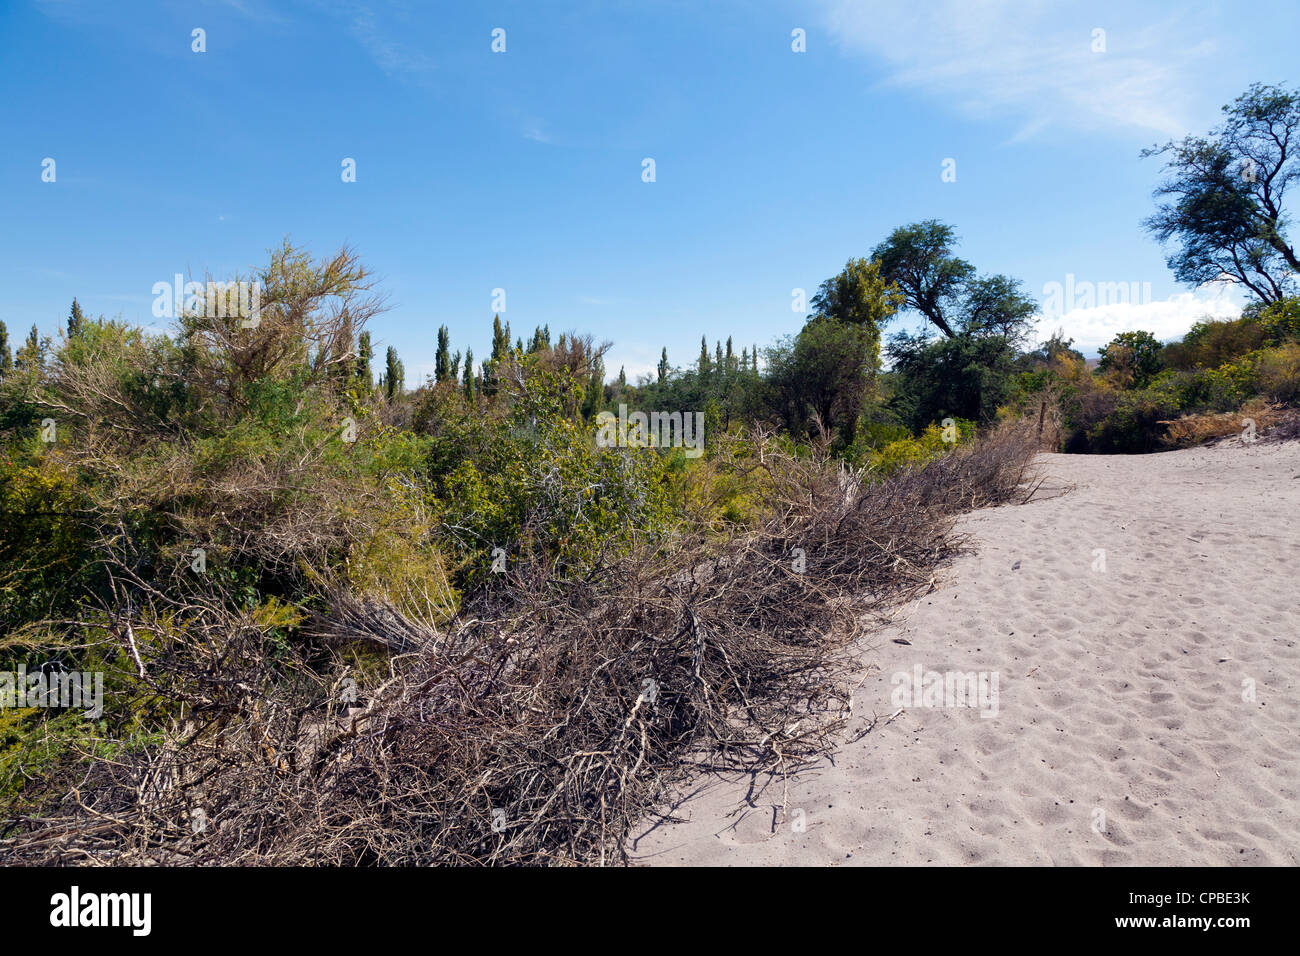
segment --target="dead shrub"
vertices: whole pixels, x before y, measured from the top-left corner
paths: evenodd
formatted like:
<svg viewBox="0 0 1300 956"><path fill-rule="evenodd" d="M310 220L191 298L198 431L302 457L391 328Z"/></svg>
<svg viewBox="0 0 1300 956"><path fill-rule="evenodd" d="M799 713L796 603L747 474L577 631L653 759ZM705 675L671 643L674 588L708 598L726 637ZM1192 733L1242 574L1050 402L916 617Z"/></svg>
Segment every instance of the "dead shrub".
<svg viewBox="0 0 1300 956"><path fill-rule="evenodd" d="M541 556L519 563L468 598L449 622L338 589L311 629L324 650L362 643L387 651L387 674L341 696L350 679L336 654L310 654L274 643L274 620L234 611L215 594L164 594L126 572L113 634L139 660L140 694L171 715L172 726L158 745L115 759L91 759L47 813L8 820L0 854L24 863L208 864L618 863L629 829L692 771L705 766L792 773L830 746L850 711L855 640L891 606L929 587L937 566L963 546L951 524L964 509L1023 499L1037 436L1033 423L1005 425L985 439L875 484L824 455L797 457L761 440L756 457L767 477L764 524L724 539L703 530L667 542L647 535L628 552L581 579L565 579Z"/></svg>

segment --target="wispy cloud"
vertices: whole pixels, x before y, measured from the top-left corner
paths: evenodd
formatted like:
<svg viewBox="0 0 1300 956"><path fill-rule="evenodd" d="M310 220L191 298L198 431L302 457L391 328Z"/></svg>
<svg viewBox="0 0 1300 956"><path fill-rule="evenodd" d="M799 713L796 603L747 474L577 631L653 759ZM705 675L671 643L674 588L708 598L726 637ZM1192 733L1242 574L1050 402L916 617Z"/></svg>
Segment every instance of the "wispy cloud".
<svg viewBox="0 0 1300 956"><path fill-rule="evenodd" d="M358 4L346 4L349 28L351 33L380 68L388 75L422 75L432 72L436 67L435 61L421 50L412 48L393 37L390 32L379 25L373 11L369 6Z"/></svg>
<svg viewBox="0 0 1300 956"><path fill-rule="evenodd" d="M1132 9L1117 8L1110 14L1090 11L1085 19L1053 3L998 0L947 0L921 3L914 0L884 0L867 4L848 0L824 0L824 24L840 48L885 64L884 86L912 89L947 100L967 117L1008 119L1018 125L1013 139L1031 138L1056 125L1091 131L1114 129L1177 136L1187 129L1197 99L1193 86L1214 52L1214 42L1204 40L1204 23L1194 32L1195 12L1134 26ZM1095 39L1104 39L1105 52L1093 52ZM1094 38L1093 29L1105 30L1104 38Z"/></svg>
<svg viewBox="0 0 1300 956"><path fill-rule="evenodd" d="M286 18L270 8L264 3L257 0L208 0L208 4L214 4L228 9L248 20L266 23L281 23L286 22Z"/></svg>
<svg viewBox="0 0 1300 956"><path fill-rule="evenodd" d="M540 120L534 119L528 119L522 123L520 130L521 134L527 139L534 142L542 144L550 144L552 141L543 124Z"/></svg>

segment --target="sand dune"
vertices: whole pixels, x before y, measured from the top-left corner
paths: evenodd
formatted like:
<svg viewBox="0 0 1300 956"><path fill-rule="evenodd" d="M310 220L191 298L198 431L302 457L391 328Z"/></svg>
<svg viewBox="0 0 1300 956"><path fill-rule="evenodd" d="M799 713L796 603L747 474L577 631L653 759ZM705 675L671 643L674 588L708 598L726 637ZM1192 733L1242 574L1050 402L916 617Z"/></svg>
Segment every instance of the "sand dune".
<svg viewBox="0 0 1300 956"><path fill-rule="evenodd" d="M901 609L896 623L862 650L869 675L858 692L850 738L876 716L875 728L789 784L788 813L783 819L781 780L745 801L751 780L705 778L677 808L682 824L647 824L630 846L637 862L673 865L838 864L1297 865L1300 852L1300 444L1232 444L1147 456L1040 456L1047 486L1038 501L965 515L959 526L975 549L942 570L936 590ZM997 676L997 715L966 706L907 706L893 721L902 676L921 670Z"/></svg>

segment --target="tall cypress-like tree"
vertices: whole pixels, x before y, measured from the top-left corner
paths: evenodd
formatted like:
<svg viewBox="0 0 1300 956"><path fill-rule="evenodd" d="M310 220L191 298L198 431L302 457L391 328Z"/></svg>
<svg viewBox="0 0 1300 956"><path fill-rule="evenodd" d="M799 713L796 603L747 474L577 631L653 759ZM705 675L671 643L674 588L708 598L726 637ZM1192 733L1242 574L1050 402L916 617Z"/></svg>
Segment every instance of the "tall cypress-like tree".
<svg viewBox="0 0 1300 956"><path fill-rule="evenodd" d="M371 367L371 363L373 356L373 348L371 342L371 336L369 331L363 331L359 337L358 352L356 363L355 376L358 382L362 383L367 392L373 387Z"/></svg>
<svg viewBox="0 0 1300 956"><path fill-rule="evenodd" d="M13 358L8 340L8 333L7 328L4 322L0 319L0 380L6 377L13 369Z"/></svg>
<svg viewBox="0 0 1300 956"><path fill-rule="evenodd" d="M473 354L472 349L466 349L463 385L465 398L472 403L475 401L475 386L473 366Z"/></svg>
<svg viewBox="0 0 1300 956"><path fill-rule="evenodd" d="M498 315L494 315L491 352L489 360L483 364L483 392L488 395L495 394L497 387L497 370L502 362L508 358L510 350L510 327L508 322L503 325Z"/></svg>
<svg viewBox="0 0 1300 956"><path fill-rule="evenodd" d="M698 372L701 377L707 376L711 366L711 362L707 345L706 337L702 335L701 344L701 349L698 361Z"/></svg>
<svg viewBox="0 0 1300 956"><path fill-rule="evenodd" d="M44 357L44 351L37 327L34 323L24 343L15 353L14 365L16 369L26 371L38 369L43 365Z"/></svg>
<svg viewBox="0 0 1300 956"><path fill-rule="evenodd" d="M85 323L84 315L77 299L74 296L69 316L67 320L67 333L69 338L73 337L81 331Z"/></svg>
<svg viewBox="0 0 1300 956"><path fill-rule="evenodd" d="M461 359L461 354L458 349L453 355L451 361L449 378L453 383L459 380Z"/></svg>
<svg viewBox="0 0 1300 956"><path fill-rule="evenodd" d="M441 325L438 331L437 340L437 349L435 357L435 382L441 384L452 375L449 342L449 328L445 325Z"/></svg>
<svg viewBox="0 0 1300 956"><path fill-rule="evenodd" d="M661 358L658 364L657 370L658 378L658 383L663 384L666 380L669 367L666 346L661 351Z"/></svg>
<svg viewBox="0 0 1300 956"><path fill-rule="evenodd" d="M536 353L549 349L551 345L549 327L549 325L535 327L535 331L528 347L528 353Z"/></svg>
<svg viewBox="0 0 1300 956"><path fill-rule="evenodd" d="M404 387L404 368L394 347L388 346L386 356L385 387L386 396L389 401L393 401L403 393Z"/></svg>

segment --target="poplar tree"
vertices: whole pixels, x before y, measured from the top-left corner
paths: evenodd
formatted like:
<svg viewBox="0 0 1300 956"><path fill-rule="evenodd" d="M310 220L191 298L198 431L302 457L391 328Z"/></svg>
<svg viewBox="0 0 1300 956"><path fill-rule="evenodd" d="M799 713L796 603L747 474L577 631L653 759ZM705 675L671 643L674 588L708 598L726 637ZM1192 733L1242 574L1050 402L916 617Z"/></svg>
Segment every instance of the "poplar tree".
<svg viewBox="0 0 1300 956"><path fill-rule="evenodd" d="M74 296L69 316L67 320L67 334L70 339L80 332L84 326L85 320L82 310L77 299Z"/></svg>
<svg viewBox="0 0 1300 956"><path fill-rule="evenodd" d="M358 353L356 361L355 376L358 382L362 383L367 393L373 386L371 368L371 363L373 356L370 331L363 331L359 337Z"/></svg>
<svg viewBox="0 0 1300 956"><path fill-rule="evenodd" d="M449 344L449 331L447 325L441 325L438 331L437 342L437 349L435 357L435 382L440 384L447 380L451 373L451 362Z"/></svg>
<svg viewBox="0 0 1300 956"><path fill-rule="evenodd" d="M392 401L402 394L404 387L404 369L394 347L388 346L386 356L385 388L387 400Z"/></svg>
<svg viewBox="0 0 1300 956"><path fill-rule="evenodd" d="M2 380L13 370L13 359L9 345L7 328L4 322L0 320L0 380Z"/></svg>

